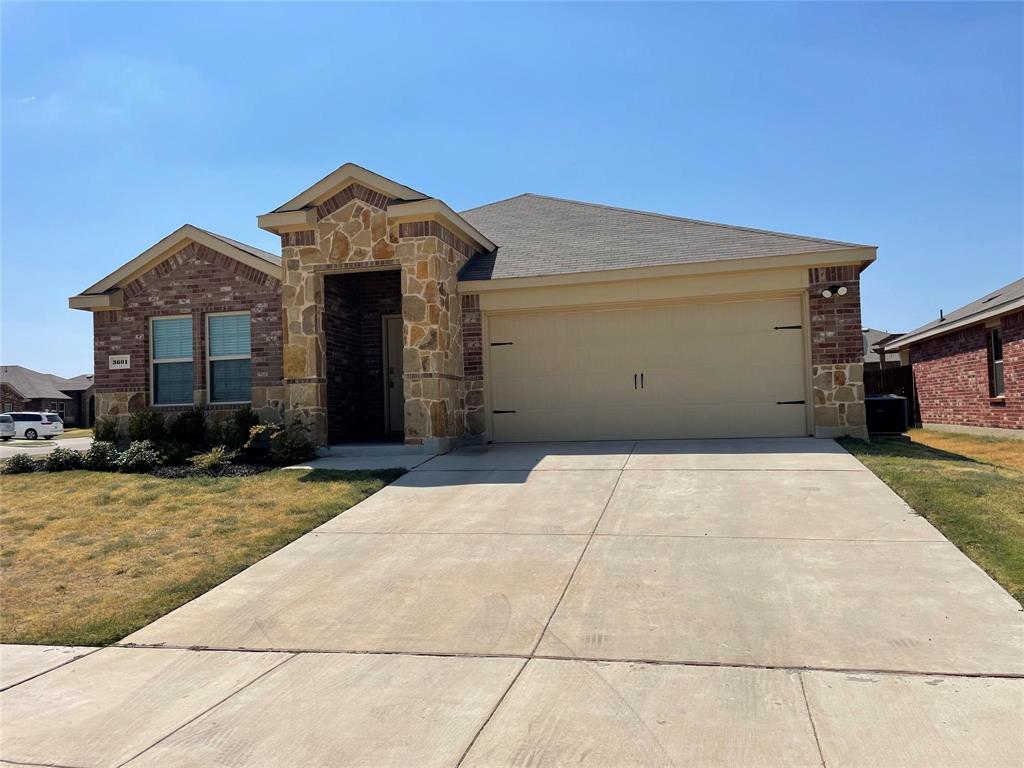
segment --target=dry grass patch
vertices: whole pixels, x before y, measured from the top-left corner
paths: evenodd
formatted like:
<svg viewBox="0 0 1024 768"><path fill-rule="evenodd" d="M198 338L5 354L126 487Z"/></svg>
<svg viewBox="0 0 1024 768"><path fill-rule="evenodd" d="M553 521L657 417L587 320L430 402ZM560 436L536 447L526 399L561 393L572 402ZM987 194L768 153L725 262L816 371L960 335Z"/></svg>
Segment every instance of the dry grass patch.
<svg viewBox="0 0 1024 768"><path fill-rule="evenodd" d="M144 475L123 475L82 471L0 476L0 642L90 645L114 642L204 592L394 481L404 470L354 472L278 470L247 478L206 478L166 480Z"/></svg>
<svg viewBox="0 0 1024 768"><path fill-rule="evenodd" d="M909 433L913 442L940 450L962 455L983 462L1024 470L1024 440L1019 440L978 436L921 429L914 429Z"/></svg>

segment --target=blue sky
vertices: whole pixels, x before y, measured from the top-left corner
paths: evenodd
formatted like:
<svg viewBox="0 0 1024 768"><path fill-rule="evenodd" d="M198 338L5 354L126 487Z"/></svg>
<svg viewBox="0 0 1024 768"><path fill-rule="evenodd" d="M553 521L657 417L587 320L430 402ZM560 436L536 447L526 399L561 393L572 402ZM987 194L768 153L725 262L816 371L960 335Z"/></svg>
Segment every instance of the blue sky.
<svg viewBox="0 0 1024 768"><path fill-rule="evenodd" d="M69 375L91 370L91 315L67 309L66 300L187 221L274 251L277 240L255 227L255 219L348 160L443 199L458 210L528 191L697 218L879 245L879 259L863 276L865 324L906 331L1024 274L1023 5L1010 3L718 4L104 4L4 3L2 23L2 361Z"/></svg>

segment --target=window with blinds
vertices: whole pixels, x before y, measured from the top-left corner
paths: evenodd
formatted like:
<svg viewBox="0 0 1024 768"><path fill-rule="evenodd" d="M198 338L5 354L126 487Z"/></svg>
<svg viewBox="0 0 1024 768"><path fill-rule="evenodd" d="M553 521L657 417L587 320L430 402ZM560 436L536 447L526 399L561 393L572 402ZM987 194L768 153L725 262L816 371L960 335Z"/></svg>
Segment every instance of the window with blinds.
<svg viewBox="0 0 1024 768"><path fill-rule="evenodd" d="M207 338L208 378L211 403L245 403L251 400L251 315L247 313L213 314L207 316L208 328Z"/></svg>
<svg viewBox="0 0 1024 768"><path fill-rule="evenodd" d="M151 319L151 364L152 402L157 405L191 405L193 401L193 366L192 317L155 318Z"/></svg>

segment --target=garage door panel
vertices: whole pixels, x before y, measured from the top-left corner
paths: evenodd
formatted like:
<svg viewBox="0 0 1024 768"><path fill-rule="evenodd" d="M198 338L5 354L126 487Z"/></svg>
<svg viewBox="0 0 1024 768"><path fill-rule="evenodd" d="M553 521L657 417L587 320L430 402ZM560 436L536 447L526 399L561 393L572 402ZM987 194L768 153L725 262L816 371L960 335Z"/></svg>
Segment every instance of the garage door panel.
<svg viewBox="0 0 1024 768"><path fill-rule="evenodd" d="M576 311L489 317L490 341L511 343L490 348L489 368L493 409L516 413L494 414L494 438L499 441L806 435L806 411L801 405L778 405L779 401L803 401L806 390L803 330L776 327L801 325L802 312L799 298L750 301L709 302L597 311ZM633 374L644 374L643 387L634 387Z"/></svg>

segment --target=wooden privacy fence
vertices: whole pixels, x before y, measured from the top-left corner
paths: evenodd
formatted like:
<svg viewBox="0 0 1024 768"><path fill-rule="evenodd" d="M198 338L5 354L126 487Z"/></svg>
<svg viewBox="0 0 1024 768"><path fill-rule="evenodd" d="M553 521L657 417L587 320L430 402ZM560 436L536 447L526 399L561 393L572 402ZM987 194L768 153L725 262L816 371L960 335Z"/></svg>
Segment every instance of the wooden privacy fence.
<svg viewBox="0 0 1024 768"><path fill-rule="evenodd" d="M893 394L906 397L908 406L908 419L911 426L920 426L920 410L915 389L912 366L896 366L864 371L865 395Z"/></svg>

